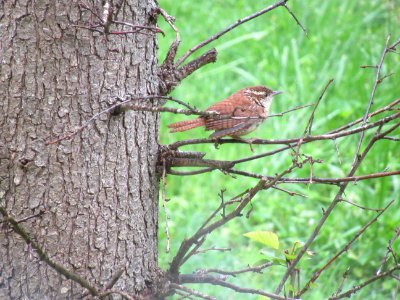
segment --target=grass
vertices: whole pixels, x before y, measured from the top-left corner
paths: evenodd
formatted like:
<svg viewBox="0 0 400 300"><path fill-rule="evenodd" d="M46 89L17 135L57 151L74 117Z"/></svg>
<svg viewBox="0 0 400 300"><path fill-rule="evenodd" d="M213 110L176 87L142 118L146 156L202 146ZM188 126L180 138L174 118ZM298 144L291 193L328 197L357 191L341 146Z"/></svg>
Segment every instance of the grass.
<svg viewBox="0 0 400 300"><path fill-rule="evenodd" d="M360 65L373 65L378 62L388 33L392 34L392 41L400 37L400 9L393 0L346 1L328 0L319 2L289 1L288 4L309 31L307 38L287 12L280 8L249 22L222 37L207 48L215 47L218 51L218 61L197 71L173 91L173 96L203 109L243 87L260 84L285 91L272 105L272 114L295 106L315 102L329 79L335 80L317 111L312 133L323 133L363 115L372 87L375 74L374 69L360 69ZM295 241L305 241L321 215L321 209L327 207L337 191L336 187L317 185L292 185L285 188L307 195L307 199L291 196L275 190L259 193L252 203L253 211L249 220L244 217L231 222L208 237L205 247L231 247L231 252L211 252L195 256L187 262L181 272L191 273L200 268L239 269L259 261L261 246L242 236L248 231L271 230L277 234L283 244L289 246ZM216 171L208 174L187 177L167 176L167 188L168 208L170 217L171 253L165 253L164 215L161 208L160 229L160 265L166 269L183 238L190 236L194 231L219 203L218 192L225 188L227 199L254 185L256 180L239 177L235 179ZM303 299L325 299L334 292L344 271L350 267L350 274L343 287L347 289L373 275L385 253L387 244L400 220L399 203L395 202L391 209L386 213L337 261L320 277L315 286ZM176 17L176 25L180 30L182 42L178 57L190 48L238 19L263 8L273 1L230 0L198 1L183 0L177 2L160 0L159 4L171 15ZM301 276L303 283L353 236L357 230L376 215L341 202L337 207L310 248L317 253L310 259L301 263ZM314 175L320 177L343 177L349 169L358 137L337 140L342 160L340 164L332 141L322 141L303 146L304 153L323 160L324 164L314 165ZM370 207L382 207L392 199L399 199L400 180L398 176L351 184L346 193L346 199ZM302 134L311 109L305 109L277 118L271 118L249 136L272 139L297 137ZM400 169L400 144L392 141L381 141L374 149L357 174L375 173L385 169L396 170ZM385 61L383 74L396 72L378 87L372 109L378 109L400 96L400 55L390 54ZM247 287L274 290L285 269L273 266L262 274L251 274L239 276L229 281ZM206 152L209 159L234 159L252 155L247 145L223 145L216 149L211 145L196 145L183 149ZM241 165L240 169L263 174L272 175L286 168L292 159L286 152L278 155ZM354 299L391 299L397 287L395 280L387 279L372 284L355 295ZM176 134L168 133L166 124L188 117L162 114L160 142L164 144L194 137L205 137L209 134L200 129ZM253 295L239 295L229 290L212 286L192 286L217 298L238 299L259 299ZM159 56L161 62L174 36L167 24L159 23L168 36L159 40ZM270 150L274 146L254 146L256 154ZM305 167L292 175L300 177L309 175L309 168ZM393 244L399 253L400 241ZM400 135L398 129L393 135Z"/></svg>

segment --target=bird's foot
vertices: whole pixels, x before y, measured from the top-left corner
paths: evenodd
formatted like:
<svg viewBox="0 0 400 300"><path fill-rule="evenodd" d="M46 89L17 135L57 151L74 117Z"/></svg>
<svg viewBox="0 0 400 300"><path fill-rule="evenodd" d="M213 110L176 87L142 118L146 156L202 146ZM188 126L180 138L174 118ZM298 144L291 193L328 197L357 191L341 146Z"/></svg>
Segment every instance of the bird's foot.
<svg viewBox="0 0 400 300"><path fill-rule="evenodd" d="M247 143L249 145L251 152L254 152L253 145L252 143L258 139L256 138L252 138L246 139L239 137L235 136L234 138L237 140Z"/></svg>

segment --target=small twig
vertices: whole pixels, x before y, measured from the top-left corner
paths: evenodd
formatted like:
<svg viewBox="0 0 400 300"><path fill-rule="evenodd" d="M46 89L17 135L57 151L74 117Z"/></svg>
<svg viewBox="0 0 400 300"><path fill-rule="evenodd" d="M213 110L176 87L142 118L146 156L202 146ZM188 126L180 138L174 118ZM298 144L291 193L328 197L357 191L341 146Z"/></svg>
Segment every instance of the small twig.
<svg viewBox="0 0 400 300"><path fill-rule="evenodd" d="M301 23L295 15L287 5L287 3L285 3L284 6L288 12L294 19L299 27L303 30L304 34L308 37L308 33L304 26Z"/></svg>
<svg viewBox="0 0 400 300"><path fill-rule="evenodd" d="M175 19L166 12L166 11L159 7L158 10L159 12L175 33L175 38L169 49L169 50L163 63L161 64L164 66L168 66L172 67L174 65L174 61L180 44L180 34L178 29L177 28L174 24Z"/></svg>
<svg viewBox="0 0 400 300"><path fill-rule="evenodd" d="M204 242L205 238L207 235L236 217L240 216L243 210L258 192L273 186L284 176L292 172L292 171L299 166L294 164L279 174L272 180L262 179L251 189L246 192L246 196L240 196L241 200L233 211L223 216L219 219L209 225L202 225L192 237L183 241L178 250L170 265L169 273L173 275L179 273L179 269L183 263L195 253L194 249L198 250L198 245L199 241ZM219 207L207 220L205 223L209 223L213 217L217 214L219 210L223 208L226 203L222 203ZM188 252L194 245L194 247L188 254Z"/></svg>
<svg viewBox="0 0 400 300"><path fill-rule="evenodd" d="M45 210L41 210L37 213L23 218L15 221L18 223L22 223L27 221L33 218L39 217L46 213L46 211Z"/></svg>
<svg viewBox="0 0 400 300"><path fill-rule="evenodd" d="M131 295L124 291L116 290L108 290L104 292L100 294L99 293L99 298L102 299L103 299L108 296L112 294L117 294L126 299L131 300L138 300Z"/></svg>
<svg viewBox="0 0 400 300"><path fill-rule="evenodd" d="M376 65L363 65L359 67L362 68L375 68L375 69L379 67Z"/></svg>
<svg viewBox="0 0 400 300"><path fill-rule="evenodd" d="M13 230L29 245L35 250L38 255L40 260L45 262L48 266L55 270L56 272L77 283L84 288L90 291L91 295L95 296L99 294L98 289L93 286L85 279L81 277L75 273L68 270L61 265L53 261L49 257L38 243L33 239L30 236L20 224L12 217L8 213L4 207L0 207L0 212L3 216L4 220L9 223Z"/></svg>
<svg viewBox="0 0 400 300"><path fill-rule="evenodd" d="M280 113L274 114L269 115L268 118L275 117L281 117L286 114L290 112L291 112L305 108L315 105L312 103L310 104L309 104L298 106L295 107L286 111Z"/></svg>
<svg viewBox="0 0 400 300"><path fill-rule="evenodd" d="M341 280L337 289L335 292L332 296L333 298L333 296L337 296L342 290L343 285L349 274L350 268L347 268L345 272L343 274Z"/></svg>
<svg viewBox="0 0 400 300"><path fill-rule="evenodd" d="M343 197L342 197L348 185L348 182L342 182L339 186L339 190L335 196L333 200L326 210L325 209L323 215L310 236L301 248L298 253L295 259L291 263L288 267L286 271L278 285L275 291L276 295L280 293L286 282L289 277L295 269L296 266L304 255L311 244L315 239L326 221L333 210ZM384 132L381 133L382 123L378 128L375 133L375 135L371 139L355 164L353 164L347 176L348 177L353 177L358 168L369 152L375 143L379 140L384 136L388 134L397 128L400 124L400 123L393 126Z"/></svg>
<svg viewBox="0 0 400 300"><path fill-rule="evenodd" d="M333 140L335 147L336 152L338 157L339 164L342 164L341 156L340 153L336 139L333 139Z"/></svg>
<svg viewBox="0 0 400 300"><path fill-rule="evenodd" d="M382 67L385 57L388 52L388 45L391 35L389 34L386 40L385 47L384 45L384 49L382 52L379 63L377 64L375 80L373 86L365 113L363 117L362 125L364 125L367 123L368 117L374 98L377 87L379 83L379 80ZM358 158L361 146L364 136L364 132L361 132L360 135L353 160L353 166Z"/></svg>
<svg viewBox="0 0 400 300"><path fill-rule="evenodd" d="M117 271L105 286L104 289L107 290L111 289L116 283L123 274L125 272L125 268L121 268L118 272Z"/></svg>
<svg viewBox="0 0 400 300"><path fill-rule="evenodd" d="M273 187L272 188L286 193L291 196L295 196L296 195L304 198L308 198L309 197L303 194L291 191L285 190L287 189L280 188L276 186L275 186Z"/></svg>
<svg viewBox="0 0 400 300"><path fill-rule="evenodd" d="M188 50L177 62L176 65L177 66L181 65L188 57L201 48L216 40L225 34L238 26L247 22L274 9L280 6L284 6L285 4L288 0L281 0L267 7L262 10L252 14L244 18L238 20L234 23L224 29L216 34L215 34L197 45Z"/></svg>
<svg viewBox="0 0 400 300"><path fill-rule="evenodd" d="M386 137L382 138L385 139L393 141L400 141L400 138L390 137Z"/></svg>
<svg viewBox="0 0 400 300"><path fill-rule="evenodd" d="M378 212L383 211L383 209L379 209L378 207L378 209L370 208L363 206L360 205L345 199L342 199L341 202L343 202L347 203L351 205L359 208L365 210Z"/></svg>
<svg viewBox="0 0 400 300"><path fill-rule="evenodd" d="M221 286L231 289L239 293L259 295L271 298L269 299L286 300L294 300L296 299L282 296L257 289L245 288L226 282L225 280L212 275L204 274L184 274L179 276L179 283L192 283L201 284L205 283L214 285Z"/></svg>
<svg viewBox="0 0 400 300"><path fill-rule="evenodd" d="M304 287L296 296L300 297L302 295L307 291L308 291L310 287L329 266L341 255L345 252L348 251L353 243L362 235L369 226L376 222L379 217L394 203L394 200L391 200L386 207L381 210L377 215L362 227L346 245L338 252L331 258L328 261L325 265L316 272L314 274L310 280L308 281Z"/></svg>
<svg viewBox="0 0 400 300"><path fill-rule="evenodd" d="M209 248L201 250L196 251L195 255L196 254L200 254L205 253L211 251L223 252L227 252L233 250L230 248L222 248L213 247Z"/></svg>
<svg viewBox="0 0 400 300"><path fill-rule="evenodd" d="M156 95L148 95L150 96L133 97L129 96L128 99L122 101L112 105L112 106L97 113L90 118L86 121L81 126L74 130L54 140L46 141L46 145L54 144L64 140L72 139L71 138L82 131L93 122L102 115L108 113L116 113L117 109L130 102L134 101L143 100L160 99L167 100L179 103L179 104L183 105L194 112L196 112L196 110L184 102L174 98L173 97ZM118 96L116 100L121 100Z"/></svg>
<svg viewBox="0 0 400 300"><path fill-rule="evenodd" d="M165 229L164 231L166 235L166 250L165 248L166 253L169 253L170 249L170 241L169 226L168 222L169 218L166 203L166 162L164 158L163 162L162 181L162 205L164 210L165 218Z"/></svg>
<svg viewBox="0 0 400 300"><path fill-rule="evenodd" d="M347 298L361 289L377 280L381 279L387 276L391 276L393 272L394 272L400 269L400 264L399 264L387 271L378 275L376 275L372 277L360 284L343 293L330 297L329 300L334 300L338 299Z"/></svg>
<svg viewBox="0 0 400 300"><path fill-rule="evenodd" d="M196 271L196 274L204 274L215 273L223 275L227 275L235 277L240 274L252 272L257 273L262 273L262 269L263 270L273 265L273 263L272 262L268 262L255 267L249 267L239 270L233 271L229 271L218 269L203 269Z"/></svg>
<svg viewBox="0 0 400 300"><path fill-rule="evenodd" d="M307 124L303 135L305 137L309 135L311 135L312 127L316 110L318 107L321 101L327 90L331 84L334 80L332 79L331 78L325 86L323 91L319 97L314 107Z"/></svg>
<svg viewBox="0 0 400 300"><path fill-rule="evenodd" d="M372 117L387 111L390 111L392 108L400 103L400 99L398 99L396 100L384 107L373 112L368 115L367 119L369 119ZM334 130L330 131L330 133L336 133L347 129L362 122L364 118L360 118L356 120L338 128Z"/></svg>
<svg viewBox="0 0 400 300"><path fill-rule="evenodd" d="M216 298L212 297L195 290L187 288L182 285L177 284L175 283L171 283L170 286L173 289L181 290L191 295L193 295L200 298L208 300L216 300Z"/></svg>
<svg viewBox="0 0 400 300"><path fill-rule="evenodd" d="M395 263L397 266L398 262L397 257L395 252L394 252L392 247L394 242L399 238L400 234L400 228L396 228L395 231L395 233L392 239L389 240L387 248L387 251L381 262L380 266L376 273L376 275L379 275L382 271L384 264L387 262L389 254L391 253L393 257Z"/></svg>

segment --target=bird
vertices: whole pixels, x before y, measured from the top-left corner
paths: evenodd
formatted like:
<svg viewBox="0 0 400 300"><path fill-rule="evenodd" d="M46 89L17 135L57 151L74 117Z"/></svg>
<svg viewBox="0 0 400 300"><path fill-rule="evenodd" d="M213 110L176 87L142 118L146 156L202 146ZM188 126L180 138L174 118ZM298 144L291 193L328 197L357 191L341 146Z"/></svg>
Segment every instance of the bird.
<svg viewBox="0 0 400 300"><path fill-rule="evenodd" d="M223 100L212 105L205 112L216 112L218 115L206 116L201 116L195 119L182 121L167 125L172 133L185 131L199 127L204 126L206 130L215 130L209 137L213 139L218 139L227 136L244 141L241 137L255 130L268 116L272 99L274 96L283 93L280 91L274 91L264 86L253 86L241 89Z"/></svg>

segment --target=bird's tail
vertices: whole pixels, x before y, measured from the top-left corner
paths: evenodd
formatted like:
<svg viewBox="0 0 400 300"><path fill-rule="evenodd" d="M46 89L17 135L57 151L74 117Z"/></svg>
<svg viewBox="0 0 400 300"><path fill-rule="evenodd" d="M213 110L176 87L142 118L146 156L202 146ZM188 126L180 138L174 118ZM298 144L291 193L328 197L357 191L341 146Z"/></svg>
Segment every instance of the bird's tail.
<svg viewBox="0 0 400 300"><path fill-rule="evenodd" d="M202 118L197 118L195 119L178 122L168 125L169 128L171 128L170 132L177 132L186 131L197 127L204 126L205 124L205 120Z"/></svg>

